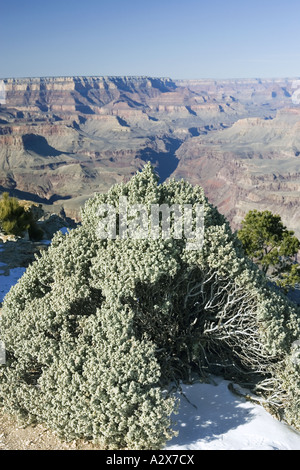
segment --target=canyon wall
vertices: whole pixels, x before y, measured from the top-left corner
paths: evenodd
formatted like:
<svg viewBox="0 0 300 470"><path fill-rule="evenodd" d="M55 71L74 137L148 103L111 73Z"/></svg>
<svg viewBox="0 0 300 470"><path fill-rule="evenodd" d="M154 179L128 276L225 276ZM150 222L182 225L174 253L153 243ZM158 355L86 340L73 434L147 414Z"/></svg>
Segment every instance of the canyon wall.
<svg viewBox="0 0 300 470"><path fill-rule="evenodd" d="M300 236L300 222L297 214L300 184L300 105L295 98L297 79L267 80L173 80L168 78L134 77L45 77L43 78L5 79L0 82L5 89L0 105L0 192L9 191L12 195L42 203L54 211L63 206L68 214L79 218L79 210L85 200L96 192L103 192L116 182L126 181L150 159L162 181L170 177L185 178L193 183L202 185L210 201L229 218L233 228L237 228L242 218L249 209L269 209L281 215L286 225Z"/></svg>

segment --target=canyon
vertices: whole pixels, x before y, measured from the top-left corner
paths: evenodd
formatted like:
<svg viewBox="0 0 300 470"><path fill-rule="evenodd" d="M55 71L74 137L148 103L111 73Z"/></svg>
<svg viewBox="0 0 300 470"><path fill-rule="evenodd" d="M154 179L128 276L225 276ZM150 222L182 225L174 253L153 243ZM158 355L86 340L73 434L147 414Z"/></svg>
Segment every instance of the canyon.
<svg viewBox="0 0 300 470"><path fill-rule="evenodd" d="M202 186L208 199L227 217L234 229L238 228L242 219L249 209L268 210L281 215L283 222L300 237L300 221L297 213L300 187L300 101L297 94L300 84L298 79L175 80L168 78L136 77L43 77L39 78L10 78L1 80L2 98L0 102L0 192L8 191L12 196L40 203L47 211L59 213L62 207L67 215L79 221L81 208L86 200L96 192L105 192L115 183L125 182L148 161L152 163L162 182L169 178L184 179Z"/></svg>

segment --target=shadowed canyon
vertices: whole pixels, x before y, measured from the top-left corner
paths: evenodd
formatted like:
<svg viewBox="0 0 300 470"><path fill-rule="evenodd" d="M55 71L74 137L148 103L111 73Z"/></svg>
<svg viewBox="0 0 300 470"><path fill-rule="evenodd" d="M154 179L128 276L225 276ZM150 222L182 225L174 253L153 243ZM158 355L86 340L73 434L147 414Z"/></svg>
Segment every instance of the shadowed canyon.
<svg viewBox="0 0 300 470"><path fill-rule="evenodd" d="M286 226L300 236L300 221L297 213L300 191L300 101L297 94L300 82L295 79L203 80L174 80L167 78L135 77L50 77L42 78L6 79L2 81L5 89L5 96L0 105L0 192L6 191L20 198L40 202L55 212L63 207L69 216L79 219L79 210L85 200L97 192L103 192L117 182L125 182L149 160L155 167L162 182L168 178L185 179L203 187L208 198L229 220L234 229L238 227L241 220L249 209L268 210L280 214Z"/></svg>

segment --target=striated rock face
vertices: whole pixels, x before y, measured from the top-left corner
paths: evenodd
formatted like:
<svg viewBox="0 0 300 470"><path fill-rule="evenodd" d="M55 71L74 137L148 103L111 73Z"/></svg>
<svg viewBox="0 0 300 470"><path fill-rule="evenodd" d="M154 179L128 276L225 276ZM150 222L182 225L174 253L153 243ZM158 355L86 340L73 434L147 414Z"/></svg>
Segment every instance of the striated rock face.
<svg viewBox="0 0 300 470"><path fill-rule="evenodd" d="M279 111L274 119L249 118L240 120L226 129L192 139L182 145L177 153L179 164L175 172L175 176L189 179L193 183L201 184L205 187L207 197L231 220L233 228L238 228L241 220L250 209L269 210L282 216L284 222L300 236L299 202L300 190L300 108L298 109L284 109Z"/></svg>
<svg viewBox="0 0 300 470"><path fill-rule="evenodd" d="M125 181L149 159L156 168L162 181L170 176L187 178L193 183L202 185L208 197L232 222L233 227L237 227L241 219L250 208L269 209L280 214L287 225L300 236L300 223L296 214L299 197L300 153L300 107L293 99L295 80L204 80L174 81L168 78L134 77L46 77L42 78L4 79L5 102L0 105L0 191L8 191L18 197L46 204L57 212L62 205L69 216L76 217L83 202L95 192L106 191L113 183Z"/></svg>
<svg viewBox="0 0 300 470"><path fill-rule="evenodd" d="M133 78L127 77L58 77L50 78L5 79L6 101L9 106L17 107L21 110L28 111L59 112L68 113L101 114L101 107L120 98L123 93L132 95L132 100L136 99L139 103L145 99L145 96L151 98L155 98L162 92L171 91L175 85L170 79L156 79L140 77Z"/></svg>

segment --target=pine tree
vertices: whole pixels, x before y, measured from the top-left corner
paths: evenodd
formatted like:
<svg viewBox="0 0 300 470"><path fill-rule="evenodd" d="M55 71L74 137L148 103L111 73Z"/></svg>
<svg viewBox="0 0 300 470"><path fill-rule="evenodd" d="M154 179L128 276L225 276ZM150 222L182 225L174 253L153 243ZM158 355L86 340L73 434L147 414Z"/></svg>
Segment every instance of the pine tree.
<svg viewBox="0 0 300 470"><path fill-rule="evenodd" d="M247 213L241 224L242 228L238 232L238 236L242 243L246 254L262 269L265 274L279 285L285 288L293 287L300 282L300 266L295 262L295 258L300 247L300 242L293 231L289 230L284 226L280 216L269 211L262 211L252 210Z"/></svg>

